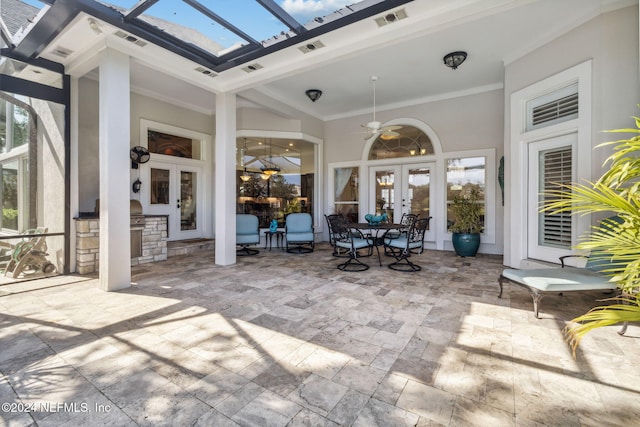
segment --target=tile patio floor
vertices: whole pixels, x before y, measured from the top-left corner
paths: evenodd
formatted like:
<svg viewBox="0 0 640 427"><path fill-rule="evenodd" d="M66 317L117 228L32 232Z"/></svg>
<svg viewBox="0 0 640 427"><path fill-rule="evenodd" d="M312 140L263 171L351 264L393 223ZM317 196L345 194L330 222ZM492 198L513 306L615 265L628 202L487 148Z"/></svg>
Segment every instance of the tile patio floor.
<svg viewBox="0 0 640 427"><path fill-rule="evenodd" d="M541 305L542 319L534 319L529 293L507 284L503 300L497 297L501 257L480 255L475 259L462 259L449 252L427 251L415 260L424 267L418 274L400 273L375 266L363 273L342 273L334 267L339 262L322 243L313 254L299 255L262 250L258 256L241 258L235 266L215 267L211 253L174 257L165 262L134 267L132 289L109 293L98 291L96 278L69 276L0 287L0 402L14 404L0 410L0 425L78 426L82 425L320 426L513 426L631 426L640 423L640 326L630 326L627 338L616 335L617 327L600 329L585 337L575 360L560 333L568 319L589 309L602 294L587 293L545 297ZM34 412L19 412L28 404Z"/></svg>

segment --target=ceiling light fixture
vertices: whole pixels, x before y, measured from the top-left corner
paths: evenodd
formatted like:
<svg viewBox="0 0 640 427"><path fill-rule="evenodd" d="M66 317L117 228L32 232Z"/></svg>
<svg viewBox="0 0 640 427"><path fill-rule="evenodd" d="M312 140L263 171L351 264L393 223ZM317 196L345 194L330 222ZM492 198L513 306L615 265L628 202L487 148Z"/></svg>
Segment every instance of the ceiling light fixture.
<svg viewBox="0 0 640 427"><path fill-rule="evenodd" d="M277 165L273 163L272 158L272 145L270 141L269 146L269 161L266 160L266 145L265 148L265 158L263 161L264 165L261 167L262 175L261 174L262 179L268 179L269 176L274 175L280 172L281 170ZM267 174L267 178L263 177Z"/></svg>
<svg viewBox="0 0 640 427"><path fill-rule="evenodd" d="M309 99L313 102L316 102L321 96L323 92L321 90L317 89L309 89L305 91L305 93Z"/></svg>
<svg viewBox="0 0 640 427"><path fill-rule="evenodd" d="M460 65L465 61L467 57L467 53L463 51L455 51L457 52L452 52L444 56L443 60L445 65L453 70L457 69L459 65Z"/></svg>
<svg viewBox="0 0 640 427"><path fill-rule="evenodd" d="M88 18L88 22L89 26L94 33L98 35L103 33L99 25L96 20L92 18Z"/></svg>
<svg viewBox="0 0 640 427"><path fill-rule="evenodd" d="M251 177L247 172L246 168L244 168L243 173L244 174L240 175L240 179L244 182L250 181Z"/></svg>
<svg viewBox="0 0 640 427"><path fill-rule="evenodd" d="M251 177L247 172L246 166L245 163L245 156L247 152L247 140L248 139L244 138L244 144L242 149L241 150L240 155L240 159L241 167L243 167L243 172L241 176L240 174L240 179L244 182L248 182L251 178Z"/></svg>

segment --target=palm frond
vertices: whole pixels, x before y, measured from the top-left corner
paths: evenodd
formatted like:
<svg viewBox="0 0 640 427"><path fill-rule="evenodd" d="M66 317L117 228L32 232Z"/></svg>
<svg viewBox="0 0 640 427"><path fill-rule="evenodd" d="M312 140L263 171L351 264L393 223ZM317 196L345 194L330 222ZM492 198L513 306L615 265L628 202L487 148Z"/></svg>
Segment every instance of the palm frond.
<svg viewBox="0 0 640 427"><path fill-rule="evenodd" d="M603 164L609 169L595 182L563 184L556 184L554 189L543 192L540 211L552 215L569 212L574 215L582 215L600 212L615 216L615 220L604 220L600 225L592 227L590 234L581 238L574 248L588 251L594 256L602 257L607 266L603 271L622 291L626 295L637 295L640 291L640 196L640 118L634 117L637 129L628 128L607 131L613 133L629 133L635 135L630 138L607 142L597 146L613 146L613 152ZM575 324L564 329L574 353L584 335L596 328L627 322L640 321L640 297L615 298L618 304L597 307L585 314L574 319Z"/></svg>
<svg viewBox="0 0 640 427"><path fill-rule="evenodd" d="M607 306L596 307L587 313L572 320L573 324L566 327L564 331L575 357L576 350L582 338L589 332L597 328L614 325L626 322L636 322L640 321L640 307L637 300L625 298L615 298L611 300L616 300L621 303Z"/></svg>

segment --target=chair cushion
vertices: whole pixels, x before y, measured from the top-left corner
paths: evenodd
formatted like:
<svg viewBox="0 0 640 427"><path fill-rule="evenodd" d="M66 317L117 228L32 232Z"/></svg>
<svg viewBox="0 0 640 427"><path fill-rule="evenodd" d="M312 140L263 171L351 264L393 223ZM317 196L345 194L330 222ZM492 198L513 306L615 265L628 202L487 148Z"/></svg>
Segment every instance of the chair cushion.
<svg viewBox="0 0 640 427"><path fill-rule="evenodd" d="M236 214L236 245L259 244L260 240L259 229L259 222L257 216L248 214Z"/></svg>
<svg viewBox="0 0 640 427"><path fill-rule="evenodd" d="M514 282L542 291L554 292L577 291L616 289L616 284L608 281L607 277L592 271L586 269L571 267L553 268L527 270L505 269L502 274L506 278Z"/></svg>
<svg viewBox="0 0 640 427"><path fill-rule="evenodd" d="M386 238L384 239L384 243L387 247L388 246L399 248L405 248L407 244L407 240L406 236L402 236L404 237L392 238Z"/></svg>
<svg viewBox="0 0 640 427"><path fill-rule="evenodd" d="M285 221L287 233L306 232L312 231L313 227L313 223L311 215L307 213L292 213L287 216Z"/></svg>
<svg viewBox="0 0 640 427"><path fill-rule="evenodd" d="M285 235L288 242L310 242L314 241L314 234L311 232L292 232L288 231Z"/></svg>
<svg viewBox="0 0 640 427"><path fill-rule="evenodd" d="M373 242L371 240L362 238L353 238L353 247L356 249L360 249L368 247L373 245ZM336 246L347 249L351 249L351 242L340 241L336 241Z"/></svg>
<svg viewBox="0 0 640 427"><path fill-rule="evenodd" d="M259 244L260 240L260 238L259 234L241 234L243 235L238 234L237 236L236 234L236 243L237 245L248 244Z"/></svg>

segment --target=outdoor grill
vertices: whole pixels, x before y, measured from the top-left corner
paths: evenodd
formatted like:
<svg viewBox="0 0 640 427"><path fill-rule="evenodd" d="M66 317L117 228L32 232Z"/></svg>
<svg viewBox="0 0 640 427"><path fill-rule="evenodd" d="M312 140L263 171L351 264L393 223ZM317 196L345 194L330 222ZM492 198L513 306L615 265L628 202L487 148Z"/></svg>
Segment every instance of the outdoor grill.
<svg viewBox="0 0 640 427"><path fill-rule="evenodd" d="M142 256L142 236L145 225L145 218L140 201L132 199L130 201L130 224L131 258L137 258ZM98 198L95 203L95 215L99 216L100 201Z"/></svg>
<svg viewBox="0 0 640 427"><path fill-rule="evenodd" d="M132 199L130 202L130 219L131 241L131 258L136 258L142 256L142 236L145 225L145 217L143 214L141 203L137 200Z"/></svg>

